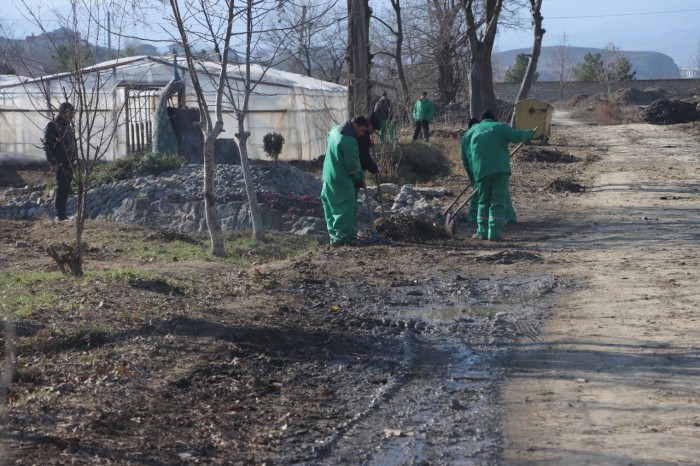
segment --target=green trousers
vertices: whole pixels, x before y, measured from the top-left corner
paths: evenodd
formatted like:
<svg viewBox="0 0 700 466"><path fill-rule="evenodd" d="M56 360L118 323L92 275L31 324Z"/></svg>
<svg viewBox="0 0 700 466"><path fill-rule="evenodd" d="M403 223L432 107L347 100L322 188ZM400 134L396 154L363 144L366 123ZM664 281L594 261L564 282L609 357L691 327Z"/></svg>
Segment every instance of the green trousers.
<svg viewBox="0 0 700 466"><path fill-rule="evenodd" d="M484 238L491 240L500 238L502 227L506 221L506 205L509 194L509 179L510 175L506 173L499 173L482 178L477 182L478 194L477 229L477 234Z"/></svg>
<svg viewBox="0 0 700 466"><path fill-rule="evenodd" d="M517 216L513 205L511 195L508 189L505 210L505 218L507 223L517 223ZM478 209L478 194L471 198L468 206L467 223L477 223Z"/></svg>
<svg viewBox="0 0 700 466"><path fill-rule="evenodd" d="M357 191L354 186L335 186L324 182L321 194L321 197L328 234L331 243L346 243L356 239L356 231L354 227L356 219L357 209Z"/></svg>

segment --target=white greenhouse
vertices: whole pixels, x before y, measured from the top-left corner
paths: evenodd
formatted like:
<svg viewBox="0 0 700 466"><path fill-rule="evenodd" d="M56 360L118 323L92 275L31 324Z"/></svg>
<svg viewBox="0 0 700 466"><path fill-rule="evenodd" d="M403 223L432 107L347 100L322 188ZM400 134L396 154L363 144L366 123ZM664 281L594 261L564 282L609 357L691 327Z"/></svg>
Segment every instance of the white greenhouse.
<svg viewBox="0 0 700 466"><path fill-rule="evenodd" d="M334 125L346 119L348 94L346 87L304 76L253 65L251 69L252 81L260 81L251 94L245 127L251 134L247 144L249 157L258 159L266 157L262 147L263 135L273 131L282 134L286 141L279 159L288 160L312 160L325 152L327 131ZM82 94L95 93L100 103L87 105L81 110L98 112L105 116L103 125L116 135L107 153L107 159L114 160L132 152L147 150L151 147L153 132L153 118L160 93L173 78L174 64L172 58L163 57L139 56L104 62L84 70L89 90ZM16 159L28 161L44 158L41 142L44 127L51 115L50 107L57 108L67 94L77 108L81 103L73 101L70 76L65 73L24 80L15 78L0 81L0 159ZM227 73L230 91L224 99L224 132L220 137L234 139L238 126L231 99L242 101L244 65L231 64ZM198 76L214 120L216 92L213 84L218 78L220 66L212 62L199 67ZM168 105L174 107L196 107L196 98L184 59L178 59L177 70L184 83L184 88Z"/></svg>

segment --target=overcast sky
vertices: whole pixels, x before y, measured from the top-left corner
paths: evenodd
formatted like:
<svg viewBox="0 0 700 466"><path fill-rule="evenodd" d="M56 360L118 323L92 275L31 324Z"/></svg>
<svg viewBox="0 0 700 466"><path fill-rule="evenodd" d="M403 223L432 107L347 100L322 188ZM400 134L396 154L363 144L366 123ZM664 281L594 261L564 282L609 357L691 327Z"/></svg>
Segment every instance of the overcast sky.
<svg viewBox="0 0 700 466"><path fill-rule="evenodd" d="M700 31L700 0L544 0L542 10L546 32L543 45L548 46L557 45L565 32L570 46L604 48L610 41L623 50L662 52L672 57L679 67L689 66L699 53ZM10 25L17 38L38 31L18 12L23 9L22 0L9 0L10 11L2 15L5 22ZM516 31L500 29L497 40L498 51L520 48L530 48L532 41L531 30ZM30 4L64 3L60 0L23 0ZM388 0L370 0L370 5L389 4ZM527 20L530 11L524 10L521 15ZM2 0L4 6L8 0ZM160 47L164 44L154 44Z"/></svg>
<svg viewBox="0 0 700 466"><path fill-rule="evenodd" d="M542 8L543 26L546 30L543 42L544 46L553 46L559 43L565 32L570 46L575 46L604 48L610 41L623 50L662 52L672 57L679 67L689 66L698 52L698 44L700 40L700 0L544 0ZM499 30L497 41L498 51L532 47L532 34L530 30L520 32ZM523 14L526 18L530 11L524 11Z"/></svg>

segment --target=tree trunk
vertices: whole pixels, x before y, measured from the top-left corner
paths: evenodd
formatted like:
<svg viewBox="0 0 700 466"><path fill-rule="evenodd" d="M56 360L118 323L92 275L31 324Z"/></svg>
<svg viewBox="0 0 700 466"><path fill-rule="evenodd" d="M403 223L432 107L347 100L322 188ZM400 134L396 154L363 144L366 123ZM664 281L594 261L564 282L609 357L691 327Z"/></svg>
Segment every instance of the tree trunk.
<svg viewBox="0 0 700 466"><path fill-rule="evenodd" d="M351 76L349 80L349 117L356 115L366 115L369 111L371 94L369 80L369 44L368 40L369 30L369 13L368 0L348 0L349 11L348 16L348 63Z"/></svg>
<svg viewBox="0 0 700 466"><path fill-rule="evenodd" d="M474 0L460 0L467 19L467 36L469 40L471 57L470 86L471 101L470 106L471 115L477 117L485 110L490 110L495 114L497 110L497 104L493 84L493 75L491 57L495 40L498 20L502 6L502 0L486 0L485 5L486 22L483 26L483 31L479 32L480 24L476 21L473 9L475 7Z"/></svg>
<svg viewBox="0 0 700 466"><path fill-rule="evenodd" d="M540 54L543 37L546 31L542 27L543 18L540 12L541 8L542 0L530 0L533 20L533 27L534 37L531 55L516 101L526 99L528 95L535 77L537 67Z"/></svg>
<svg viewBox="0 0 700 466"><path fill-rule="evenodd" d="M538 61L540 55L543 36L546 31L542 27L543 18L540 12L541 8L542 0L530 0L533 23L533 36L534 34L531 56L516 99L516 102L527 98L535 77ZM513 113L511 124L515 128L515 112Z"/></svg>
<svg viewBox="0 0 700 466"><path fill-rule="evenodd" d="M250 134L244 130L244 120L239 117L238 129L239 149L240 149L241 163L249 206L253 232L253 237L256 241L260 241L264 240L264 228L261 217L254 184L247 152L247 140Z"/></svg>
<svg viewBox="0 0 700 466"><path fill-rule="evenodd" d="M223 235L216 208L216 194L215 177L216 173L215 156L215 143L223 125L219 120L214 124L214 129L205 136L204 149L204 190L205 216L211 241L211 251L212 255L220 257L224 255L224 246Z"/></svg>
<svg viewBox="0 0 700 466"><path fill-rule="evenodd" d="M406 79L402 61L402 45L404 40L402 22L400 0L391 0L392 6L395 12L397 31L396 34L395 60L397 68L397 76L399 80L402 92L402 99L405 103L410 101L410 91Z"/></svg>

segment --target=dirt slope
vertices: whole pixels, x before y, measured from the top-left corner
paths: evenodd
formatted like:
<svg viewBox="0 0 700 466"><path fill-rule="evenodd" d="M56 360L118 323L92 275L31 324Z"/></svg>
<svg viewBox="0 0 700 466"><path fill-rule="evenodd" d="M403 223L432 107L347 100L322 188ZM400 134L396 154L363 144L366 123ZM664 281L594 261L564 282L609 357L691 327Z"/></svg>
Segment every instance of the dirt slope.
<svg viewBox="0 0 700 466"><path fill-rule="evenodd" d="M619 465L700 464L700 340L698 267L700 258L697 242L700 235L698 144L697 125L665 127L635 124L619 126L567 126L568 146L578 146L605 154L586 196L565 199L558 209L565 234L540 245L546 250L560 255L561 261L551 261L555 273L571 277L579 286L559 303L546 324L538 343L521 345L510 361L510 381L503 394L506 428L504 464L523 465L561 465L594 464Z"/></svg>

